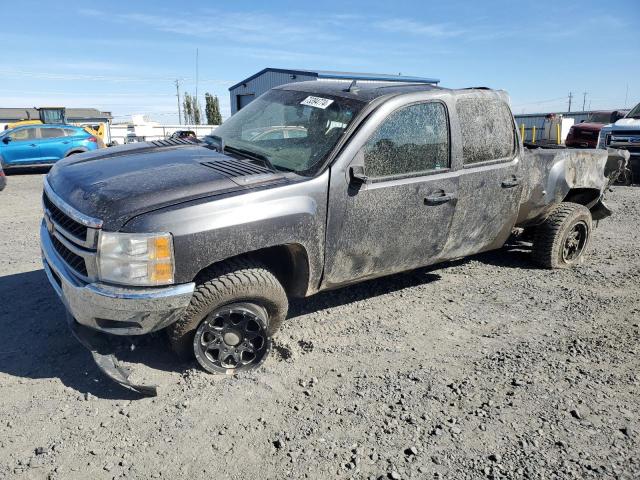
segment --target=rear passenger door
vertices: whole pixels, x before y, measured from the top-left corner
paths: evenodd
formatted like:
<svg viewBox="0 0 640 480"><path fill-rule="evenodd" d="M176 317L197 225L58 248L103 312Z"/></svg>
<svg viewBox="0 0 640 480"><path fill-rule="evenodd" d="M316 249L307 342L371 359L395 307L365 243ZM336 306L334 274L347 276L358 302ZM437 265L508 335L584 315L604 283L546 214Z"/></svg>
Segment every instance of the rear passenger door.
<svg viewBox="0 0 640 480"><path fill-rule="evenodd" d="M444 248L455 209L458 185L456 174L451 169L450 135L447 104L443 101L412 101L398 99L382 106L352 140L342 156L332 167L326 245L324 287L336 286L354 281L412 269L434 262ZM349 173L362 168L368 179L363 183L350 180Z"/></svg>
<svg viewBox="0 0 640 480"><path fill-rule="evenodd" d="M517 218L522 190L522 177L515 125L511 111L503 96L494 92L477 92L457 96L455 109L461 136L463 164L460 175L458 207L454 217L448 242L443 255L448 258L456 258L501 247L509 237Z"/></svg>
<svg viewBox="0 0 640 480"><path fill-rule="evenodd" d="M70 139L66 137L63 128L57 127L48 127L44 126L40 128L40 135L41 139L39 143L41 151L41 156L44 162L53 162L65 156L67 150L71 148L72 146Z"/></svg>

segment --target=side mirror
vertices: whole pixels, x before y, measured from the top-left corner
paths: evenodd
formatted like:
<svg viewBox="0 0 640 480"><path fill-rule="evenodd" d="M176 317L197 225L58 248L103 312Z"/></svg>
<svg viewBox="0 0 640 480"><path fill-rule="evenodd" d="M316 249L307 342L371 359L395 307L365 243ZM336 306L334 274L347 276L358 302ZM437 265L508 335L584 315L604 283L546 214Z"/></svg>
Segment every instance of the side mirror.
<svg viewBox="0 0 640 480"><path fill-rule="evenodd" d="M361 185L367 182L368 178L365 173L365 169L363 165L354 165L349 168L349 173L350 183L354 185Z"/></svg>
<svg viewBox="0 0 640 480"><path fill-rule="evenodd" d="M7 137L4 137L2 141L3 141L4 144L7 144L11 142L12 140L13 139L9 136L5 136Z"/></svg>

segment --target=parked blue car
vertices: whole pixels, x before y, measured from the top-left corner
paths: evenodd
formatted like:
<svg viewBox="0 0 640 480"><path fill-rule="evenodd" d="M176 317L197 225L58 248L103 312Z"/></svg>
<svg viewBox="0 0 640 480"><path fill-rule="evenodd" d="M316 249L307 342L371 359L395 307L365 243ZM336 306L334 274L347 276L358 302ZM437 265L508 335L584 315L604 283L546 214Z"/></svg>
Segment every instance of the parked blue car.
<svg viewBox="0 0 640 480"><path fill-rule="evenodd" d="M14 128L0 133L0 164L5 170L12 167L32 166L53 164L60 159L73 154L95 150L99 147L98 139L82 128L64 124L59 125L53 124L41 124L37 125L27 125Z"/></svg>

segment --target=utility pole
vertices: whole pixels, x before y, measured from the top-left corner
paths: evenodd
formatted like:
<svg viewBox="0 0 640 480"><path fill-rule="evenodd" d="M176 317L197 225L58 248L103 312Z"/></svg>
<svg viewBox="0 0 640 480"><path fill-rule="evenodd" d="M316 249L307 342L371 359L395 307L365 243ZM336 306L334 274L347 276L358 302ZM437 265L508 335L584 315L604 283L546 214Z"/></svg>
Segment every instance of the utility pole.
<svg viewBox="0 0 640 480"><path fill-rule="evenodd" d="M571 111L572 100L573 96L572 92L569 92L568 99L568 113L572 112Z"/></svg>
<svg viewBox="0 0 640 480"><path fill-rule="evenodd" d="M196 75L195 94L195 101L196 105L199 105L198 94L198 76L199 72L198 59L198 47L196 50Z"/></svg>
<svg viewBox="0 0 640 480"><path fill-rule="evenodd" d="M181 114L181 105L180 96L179 83L179 79L176 79L175 82L177 94L176 93L177 98L178 110L179 121L179 125L182 125Z"/></svg>
<svg viewBox="0 0 640 480"><path fill-rule="evenodd" d="M585 111L586 99L588 92L583 92L583 104L582 109L583 113Z"/></svg>
<svg viewBox="0 0 640 480"><path fill-rule="evenodd" d="M624 108L626 108L627 107L628 95L629 86L627 82L626 87L625 100L624 104Z"/></svg>

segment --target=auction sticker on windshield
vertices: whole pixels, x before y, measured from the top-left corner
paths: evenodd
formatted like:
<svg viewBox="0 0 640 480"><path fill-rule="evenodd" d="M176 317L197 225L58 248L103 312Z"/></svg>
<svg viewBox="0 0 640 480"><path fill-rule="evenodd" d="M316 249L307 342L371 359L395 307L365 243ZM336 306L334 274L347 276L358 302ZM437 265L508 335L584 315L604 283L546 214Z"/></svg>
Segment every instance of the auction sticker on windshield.
<svg viewBox="0 0 640 480"><path fill-rule="evenodd" d="M334 102L332 101L334 100L325 98L312 96L308 96L308 97L304 99L301 103L303 105L314 107L322 109L325 109Z"/></svg>

